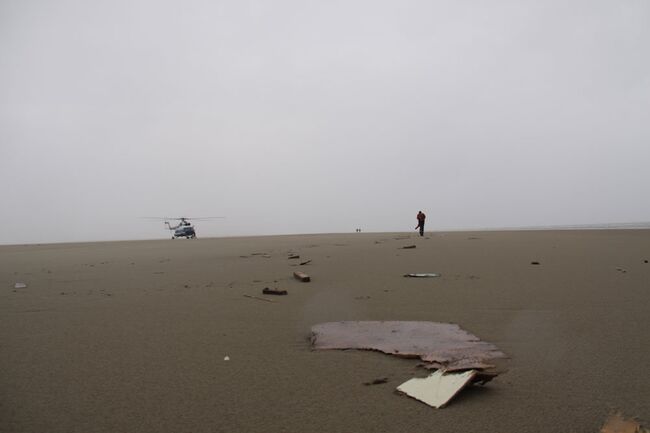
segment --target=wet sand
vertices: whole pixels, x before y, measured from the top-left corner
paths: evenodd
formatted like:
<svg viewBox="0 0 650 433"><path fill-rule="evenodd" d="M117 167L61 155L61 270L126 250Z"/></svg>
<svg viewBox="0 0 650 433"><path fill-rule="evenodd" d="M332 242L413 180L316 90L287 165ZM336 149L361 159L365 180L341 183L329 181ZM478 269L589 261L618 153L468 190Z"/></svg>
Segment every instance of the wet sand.
<svg viewBox="0 0 650 433"><path fill-rule="evenodd" d="M0 246L0 432L28 432L396 432L597 432L609 413L618 410L650 426L650 263L650 230L605 230L597 231L541 231L428 233L424 239L412 234L375 233L17 246ZM447 408L436 410L393 391L400 383L426 372L416 367L417 361L366 351L311 351L308 339L311 325L337 320L416 320L452 322L498 347L511 357L505 364L509 370L486 386L464 390ZM409 272L440 272L442 277L430 279L402 278ZM289 290L287 296L263 296L264 286ZM308 273L313 280L306 284L291 278L296 269ZM385 376L389 382L371 386L362 385ZM28 288L14 289L14 282L25 282ZM276 302L264 302L244 295L263 297ZM289 251L300 255L300 259L287 259ZM415 243L416 249L400 249ZM309 265L295 266L311 258Z"/></svg>

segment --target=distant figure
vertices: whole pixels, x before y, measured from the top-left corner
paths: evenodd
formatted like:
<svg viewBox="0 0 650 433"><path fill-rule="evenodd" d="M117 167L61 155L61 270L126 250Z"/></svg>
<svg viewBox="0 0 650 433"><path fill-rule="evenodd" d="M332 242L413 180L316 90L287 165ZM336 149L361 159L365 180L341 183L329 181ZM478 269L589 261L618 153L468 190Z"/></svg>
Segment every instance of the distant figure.
<svg viewBox="0 0 650 433"><path fill-rule="evenodd" d="M424 228L426 216L422 211L418 211L417 217L418 225L415 227L416 231L419 227L419 231L421 237L424 233Z"/></svg>

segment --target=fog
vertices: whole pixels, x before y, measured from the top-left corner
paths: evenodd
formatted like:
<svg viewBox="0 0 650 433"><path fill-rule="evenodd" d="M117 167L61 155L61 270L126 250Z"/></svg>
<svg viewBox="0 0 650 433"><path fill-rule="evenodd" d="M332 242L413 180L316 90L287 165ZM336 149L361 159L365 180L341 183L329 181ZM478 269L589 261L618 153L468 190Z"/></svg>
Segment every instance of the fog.
<svg viewBox="0 0 650 433"><path fill-rule="evenodd" d="M0 180L2 184L0 243L19 243L157 238L169 237L162 223L140 218L147 216L222 216L226 219L197 223L198 237L298 233L414 230L417 210L426 212L428 230L650 221L650 116L650 1L632 1L326 1L72 1L0 0Z"/></svg>

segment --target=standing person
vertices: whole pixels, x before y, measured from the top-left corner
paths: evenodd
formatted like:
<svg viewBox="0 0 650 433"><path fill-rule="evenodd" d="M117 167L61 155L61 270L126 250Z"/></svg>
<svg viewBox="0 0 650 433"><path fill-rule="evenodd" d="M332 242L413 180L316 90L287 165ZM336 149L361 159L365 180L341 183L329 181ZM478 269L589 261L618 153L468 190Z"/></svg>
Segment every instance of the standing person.
<svg viewBox="0 0 650 433"><path fill-rule="evenodd" d="M418 224L415 229L419 229L420 236L423 236L424 232L424 228L426 216L422 211L418 211L417 218Z"/></svg>

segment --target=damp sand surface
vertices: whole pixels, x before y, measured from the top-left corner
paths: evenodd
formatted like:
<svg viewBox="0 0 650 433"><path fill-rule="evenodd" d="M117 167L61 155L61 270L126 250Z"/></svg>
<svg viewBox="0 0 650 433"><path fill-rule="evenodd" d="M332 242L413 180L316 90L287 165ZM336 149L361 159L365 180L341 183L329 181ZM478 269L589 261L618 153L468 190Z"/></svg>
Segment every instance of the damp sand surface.
<svg viewBox="0 0 650 433"><path fill-rule="evenodd" d="M468 432L597 432L609 414L616 410L650 425L650 263L650 230L535 231L427 233L423 239L412 233L368 233L12 246L0 246L0 432L156 432ZM465 390L444 409L437 410L393 392L403 381L426 374L415 361L367 351L311 351L308 330L317 323L345 320L393 320L453 322L508 354L507 372L486 385ZM264 286L289 291L287 296L262 295ZM441 273L438 278L403 278L404 273ZM298 270L310 275L312 282L302 283L292 276ZM14 288L21 281L28 287Z"/></svg>

